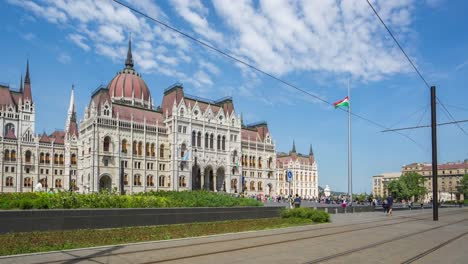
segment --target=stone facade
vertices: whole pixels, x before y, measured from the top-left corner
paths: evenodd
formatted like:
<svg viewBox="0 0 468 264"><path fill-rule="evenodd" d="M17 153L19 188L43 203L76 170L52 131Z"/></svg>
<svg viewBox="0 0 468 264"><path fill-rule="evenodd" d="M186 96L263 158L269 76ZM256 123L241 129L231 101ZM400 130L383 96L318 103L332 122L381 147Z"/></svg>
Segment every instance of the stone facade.
<svg viewBox="0 0 468 264"><path fill-rule="evenodd" d="M0 155L1 177L0 192L31 192L39 181L45 189L73 190L84 193L123 189L127 193L163 190L194 190L201 189L232 193L245 193L249 195L278 195L279 184L277 168L282 171L289 167L305 177L294 186L302 196L317 196L317 170L313 155L305 161L301 154L294 156L287 165L282 158L278 159L275 146L266 121L244 126L241 116L236 112L232 98L228 97L217 100L209 100L186 94L181 84L175 84L165 90L161 106L154 107L150 91L144 81L134 68L130 42L124 68L108 84L95 90L79 124L76 119L73 88L64 131L56 131L51 134L35 135L35 106L32 98L28 63L26 78L19 91L12 91L8 86L0 86ZM281 159L281 167L276 165Z"/></svg>

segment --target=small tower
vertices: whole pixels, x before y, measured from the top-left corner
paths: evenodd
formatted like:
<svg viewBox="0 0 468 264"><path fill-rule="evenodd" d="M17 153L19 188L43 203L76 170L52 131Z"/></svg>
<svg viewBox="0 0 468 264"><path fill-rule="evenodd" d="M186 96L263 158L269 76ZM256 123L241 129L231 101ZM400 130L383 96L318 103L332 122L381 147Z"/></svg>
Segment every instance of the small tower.
<svg viewBox="0 0 468 264"><path fill-rule="evenodd" d="M24 86L23 101L28 101L32 103L33 100L32 99L31 86L29 70L29 60L27 60L26 73L26 74L24 82Z"/></svg>

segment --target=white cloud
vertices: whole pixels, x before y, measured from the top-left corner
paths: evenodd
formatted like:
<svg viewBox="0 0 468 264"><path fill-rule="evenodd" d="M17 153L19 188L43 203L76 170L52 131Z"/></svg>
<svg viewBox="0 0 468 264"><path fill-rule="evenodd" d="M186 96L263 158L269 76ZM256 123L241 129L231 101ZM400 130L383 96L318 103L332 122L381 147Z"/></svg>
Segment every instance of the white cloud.
<svg viewBox="0 0 468 264"><path fill-rule="evenodd" d="M196 33L197 33L209 40L217 43L221 43L223 39L222 34L214 30L208 23L207 16L209 12L207 8L202 4L200 0L173 0L172 3L178 14L188 22L190 23Z"/></svg>
<svg viewBox="0 0 468 264"><path fill-rule="evenodd" d="M217 67L212 63L206 61L202 59L198 61L200 62L199 63L200 67L205 69L211 73L215 75L218 75L220 73L220 69Z"/></svg>
<svg viewBox="0 0 468 264"><path fill-rule="evenodd" d="M457 71L460 70L465 67L468 66L468 60L456 66L456 68L455 68Z"/></svg>
<svg viewBox="0 0 468 264"><path fill-rule="evenodd" d="M85 43L87 40L84 36L77 34L70 34L69 36L68 34L68 39L72 41L74 43L79 47L86 51L88 51L90 50L90 46Z"/></svg>
<svg viewBox="0 0 468 264"><path fill-rule="evenodd" d="M63 64L69 64L71 62L71 58L68 54L64 53L61 53L57 58L57 60Z"/></svg>
<svg viewBox="0 0 468 264"><path fill-rule="evenodd" d="M24 38L26 40L30 41L36 38L36 35L30 32L26 33L21 35L23 39Z"/></svg>
<svg viewBox="0 0 468 264"><path fill-rule="evenodd" d="M313 1L305 0L297 2L292 2L277 0L263 0L257 5L249 1L237 1L215 0L214 5L216 11L233 33L226 43L230 43L230 49L238 56L248 60L258 67L274 74L282 75L295 71L323 71L341 74L351 74L364 80L377 80L389 75L409 71L408 66L400 52L389 39L387 34L365 1ZM404 34L411 22L412 1L378 1L376 7L388 24L396 33Z"/></svg>

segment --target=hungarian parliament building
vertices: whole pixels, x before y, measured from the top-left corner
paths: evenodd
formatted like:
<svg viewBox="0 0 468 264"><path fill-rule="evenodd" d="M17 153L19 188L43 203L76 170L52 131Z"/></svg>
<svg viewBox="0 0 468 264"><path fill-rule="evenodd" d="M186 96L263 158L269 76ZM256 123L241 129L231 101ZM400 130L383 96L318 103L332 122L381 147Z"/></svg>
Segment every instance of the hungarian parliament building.
<svg viewBox="0 0 468 264"><path fill-rule="evenodd" d="M314 198L318 196L318 171L312 148L308 155L297 153L294 144L290 153L277 153L273 139L266 122L244 125L241 117L235 110L232 98L228 97L213 101L185 94L182 84L176 84L164 90L161 106L155 107L149 88L134 68L130 40L124 68L105 86L101 86L93 92L89 104L85 109L83 119L78 123L72 87L69 107L64 129L50 134L35 134L36 105L34 101L28 62L25 77L21 82L19 90L13 90L7 85L0 85L0 161L1 175L0 192L31 192L39 182L44 190L71 191L82 193L98 192L104 190L131 193L162 190L167 191L202 190L260 196L283 196L299 194L302 198ZM293 173L292 182L287 179L287 170Z"/></svg>

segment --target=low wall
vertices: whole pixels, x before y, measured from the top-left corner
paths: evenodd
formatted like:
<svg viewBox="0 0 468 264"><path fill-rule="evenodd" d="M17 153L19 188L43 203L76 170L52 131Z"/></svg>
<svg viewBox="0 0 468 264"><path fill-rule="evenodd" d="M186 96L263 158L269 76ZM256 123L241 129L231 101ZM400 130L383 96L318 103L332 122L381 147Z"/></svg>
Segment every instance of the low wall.
<svg viewBox="0 0 468 264"><path fill-rule="evenodd" d="M252 219L276 217L280 215L281 208L277 207L234 207L230 208L155 208L133 209L72 209L62 210L58 209L50 210L6 210L0 211L0 234L11 232L23 232L57 230L113 228L122 227L175 224L183 223L206 222L245 219Z"/></svg>

